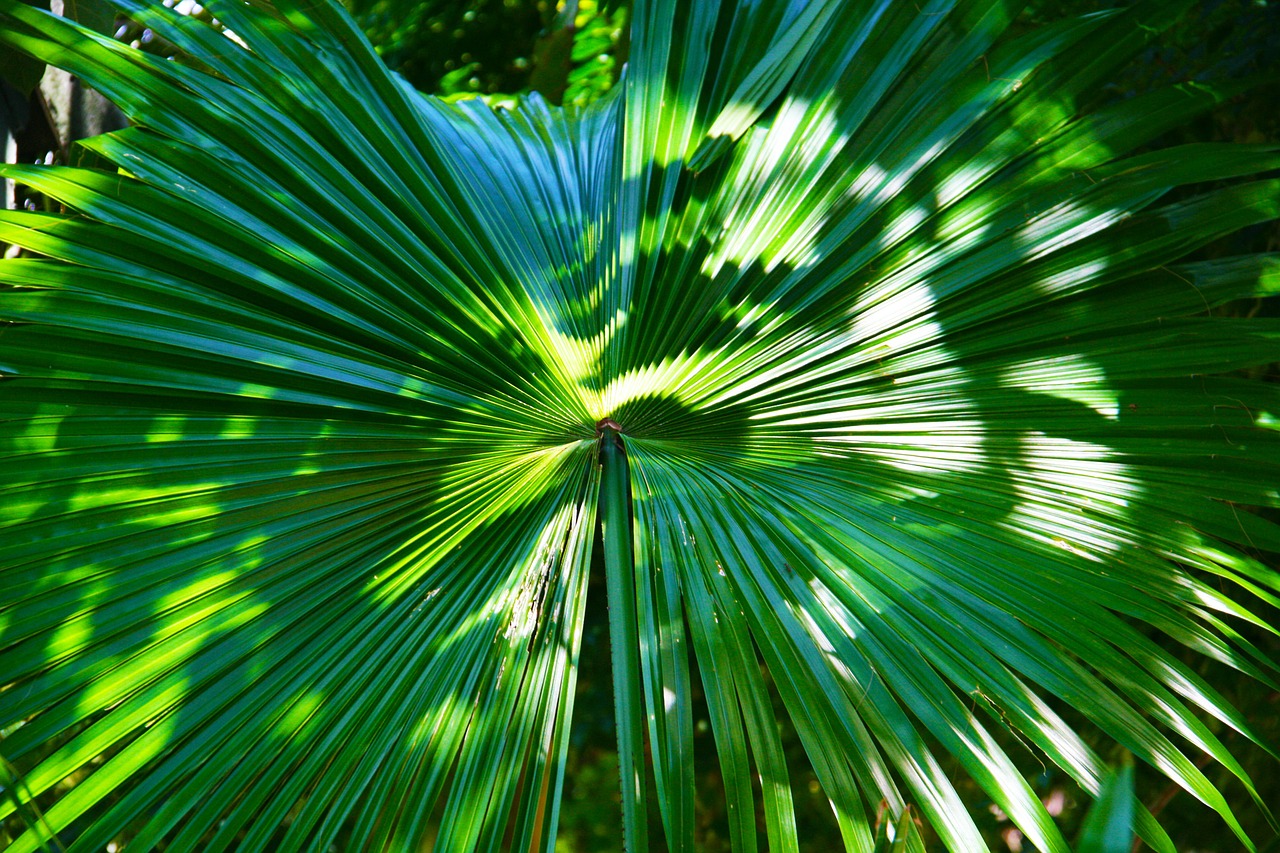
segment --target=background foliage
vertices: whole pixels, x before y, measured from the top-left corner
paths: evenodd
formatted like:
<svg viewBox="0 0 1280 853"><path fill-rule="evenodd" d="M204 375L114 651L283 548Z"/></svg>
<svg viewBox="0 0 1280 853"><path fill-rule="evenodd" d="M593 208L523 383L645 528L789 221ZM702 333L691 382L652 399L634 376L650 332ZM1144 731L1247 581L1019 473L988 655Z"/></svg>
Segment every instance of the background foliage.
<svg viewBox="0 0 1280 853"><path fill-rule="evenodd" d="M626 59L628 4L586 0L554 3L549 0L430 0L416 4L399 0L349 0L347 5L386 63L419 89L444 96L509 94L529 90L537 91L554 103L586 104L609 91Z"/></svg>

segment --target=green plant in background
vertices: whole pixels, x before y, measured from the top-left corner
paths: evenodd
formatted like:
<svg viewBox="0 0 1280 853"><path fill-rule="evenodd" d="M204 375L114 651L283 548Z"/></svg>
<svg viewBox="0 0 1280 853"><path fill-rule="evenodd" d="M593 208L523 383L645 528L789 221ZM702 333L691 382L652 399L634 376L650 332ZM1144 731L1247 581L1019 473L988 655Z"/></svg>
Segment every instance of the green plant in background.
<svg viewBox="0 0 1280 853"><path fill-rule="evenodd" d="M1077 853L1127 853L1132 847L1134 819L1133 770L1131 759L1127 761L1103 782L1101 794L1085 820L1080 837L1077 841Z"/></svg>
<svg viewBox="0 0 1280 853"><path fill-rule="evenodd" d="M625 845L646 850L649 810L657 810L669 849L696 847L693 694L706 697L735 849L798 850L795 803L778 714L795 727L848 850L922 849L915 816L952 851L987 848L943 766L955 762L1041 851L1068 850L1064 835L1005 747L1008 732L1104 803L1081 843L1116 845L1107 816L1131 812L1133 830L1157 851L1174 844L1068 719L1097 729L1207 805L1249 847L1239 814L1267 808L1214 729L1255 737L1247 719L1157 637L1275 687L1275 665L1245 634L1269 629L1279 579L1261 558L1280 538L1262 507L1280 505L1276 386L1226 374L1277 358L1274 321L1208 316L1205 309L1280 289L1280 261L1265 255L1179 263L1196 246L1280 214L1273 147L1206 144L1129 154L1236 89L1182 84L1091 113L1079 110L1107 74L1187 5L1152 2L1009 34L1018 3L638 2L624 84L586 108L429 99L389 74L347 15L331 4L208 3L220 26L125 1L120 10L180 49L180 62L151 57L13 0L0 0L0 42L75 71L120 104L135 126L85 143L108 169L6 167L5 173L66 206L60 213L3 213L0 235L31 253L0 263L5 533L0 538L0 751L15 770L0 812L42 814L10 849L38 850L54 832L74 851L126 840L137 849L552 849L585 609L593 545L603 543ZM1229 802L1188 753L1223 766L1257 804Z"/></svg>
<svg viewBox="0 0 1280 853"><path fill-rule="evenodd" d="M451 98L479 95L507 95L532 89L554 102L581 106L604 95L611 88L625 59L627 6L616 3L600 3L595 0L485 0L412 2L408 0L349 0L346 5L387 65L419 89Z"/></svg>
<svg viewBox="0 0 1280 853"><path fill-rule="evenodd" d="M510 93L525 88L532 59L531 47L554 14L554 4L541 0L428 0L424 2L405 2L401 0L350 0L346 6L386 63L419 89L447 94L463 92Z"/></svg>
<svg viewBox="0 0 1280 853"><path fill-rule="evenodd" d="M577 0L574 34L566 76L562 103L582 107L606 95L616 81L627 54L628 15L629 7L618 4L601 3L594 0Z"/></svg>

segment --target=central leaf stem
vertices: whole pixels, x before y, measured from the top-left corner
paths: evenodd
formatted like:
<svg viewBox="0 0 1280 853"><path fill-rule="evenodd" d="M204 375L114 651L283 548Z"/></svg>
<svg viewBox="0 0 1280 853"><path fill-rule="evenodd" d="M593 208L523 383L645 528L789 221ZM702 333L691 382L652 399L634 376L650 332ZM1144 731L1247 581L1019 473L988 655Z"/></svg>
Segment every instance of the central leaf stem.
<svg viewBox="0 0 1280 853"><path fill-rule="evenodd" d="M629 468L625 448L613 421L605 419L599 427L600 439L599 457L602 467L599 515L601 520L610 632L610 641L624 831L626 849L634 853L647 850L647 811L645 801L645 765L643 751L644 704L640 667L636 584L631 523Z"/></svg>

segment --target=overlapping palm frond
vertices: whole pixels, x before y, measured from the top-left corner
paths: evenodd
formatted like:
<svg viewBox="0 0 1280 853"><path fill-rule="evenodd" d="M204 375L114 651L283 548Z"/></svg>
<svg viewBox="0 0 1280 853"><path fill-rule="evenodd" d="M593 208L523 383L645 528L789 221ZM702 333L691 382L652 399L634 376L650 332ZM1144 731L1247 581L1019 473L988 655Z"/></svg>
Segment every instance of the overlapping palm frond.
<svg viewBox="0 0 1280 853"><path fill-rule="evenodd" d="M1244 507L1278 505L1277 388L1221 374L1277 359L1280 331L1272 322L1207 316L1206 308L1280 290L1280 259L1264 256L1177 263L1202 243L1280 214L1280 181L1249 178L1280 166L1275 148L1213 145L1129 154L1229 92L1181 85L1090 115L1079 108L1098 80L1179 11L1163 0L1008 37L1016 2L637 2L629 70L619 90L586 110L555 110L532 98L511 111L424 98L390 77L341 10L326 3L207 3L222 29L130 0L119 8L180 47L183 63L144 55L13 0L0 0L0 42L81 74L129 113L134 127L86 142L107 169L5 167L66 212L2 214L0 236L32 254L0 263L5 533L0 540L0 751L21 775L0 812L48 804L12 850L38 850L52 832L84 851L125 835L135 849L542 849L553 847L590 557L603 520L627 849L647 848L644 774L653 773L669 849L695 849L692 684L700 678L724 775L734 849L798 850L792 792L772 700L778 696L806 749L850 851L876 850L876 805L918 808L949 850L986 849L942 765L950 754L1041 851L1068 850L1067 841L993 732L1009 728L1097 796L1107 765L1058 713L1066 705L1213 809L1249 845L1235 812L1187 753L1205 752L1255 790L1205 719L1253 737L1248 721L1154 636L1162 635L1274 686L1276 666L1237 631L1276 601L1280 579L1257 555L1280 549L1276 525ZM1139 805L1135 828L1154 849L1172 850L1170 839ZM1189 199L1163 200L1182 185L1207 187ZM62 797L53 791L73 771L84 778Z"/></svg>

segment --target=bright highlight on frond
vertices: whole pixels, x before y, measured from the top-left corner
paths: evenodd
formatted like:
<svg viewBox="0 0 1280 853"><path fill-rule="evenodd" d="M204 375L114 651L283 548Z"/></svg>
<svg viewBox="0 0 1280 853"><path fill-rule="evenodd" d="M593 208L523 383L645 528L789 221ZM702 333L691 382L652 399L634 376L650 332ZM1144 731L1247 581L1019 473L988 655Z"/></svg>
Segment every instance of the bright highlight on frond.
<svg viewBox="0 0 1280 853"><path fill-rule="evenodd" d="M532 96L501 107L426 98L391 76L336 4L208 2L223 31L162 6L119 0L118 9L179 47L180 61L156 60L17 0L0 0L0 45L64 66L118 102L133 126L86 142L99 167L5 167L2 172L52 200L54 212L0 213L0 238L28 251L0 262L0 455L5 473L0 572L0 753L16 774L0 812L31 824L8 849L35 852L52 832L82 851L124 839L138 850L554 849L586 607L597 534L604 552L626 849L646 850L652 811L671 850L697 850L695 716L705 713L714 737L734 850L798 851L795 774L778 714L786 715L849 851L924 848L915 820L944 848L971 853L987 844L955 781L966 775L1039 851L1070 850L1058 819L1027 780L1029 760L1055 766L1161 852L1173 843L1093 747L1099 733L1214 811L1243 846L1255 843L1204 765L1212 760L1272 818L1221 731L1261 740L1247 719L1182 658L1191 649L1274 688L1277 666L1252 641L1280 599L1280 530L1264 510L1279 505L1278 389L1230 372L1280 359L1280 332L1271 320L1212 316L1211 308L1280 291L1275 257L1177 261L1216 238L1280 214L1275 147L1208 144L1131 155L1222 93L1178 86L1088 115L1091 92L1186 5L1157 0L1024 33L1015 3L963 0L896 3L636 0L629 69L617 90L589 107L557 109Z"/></svg>

